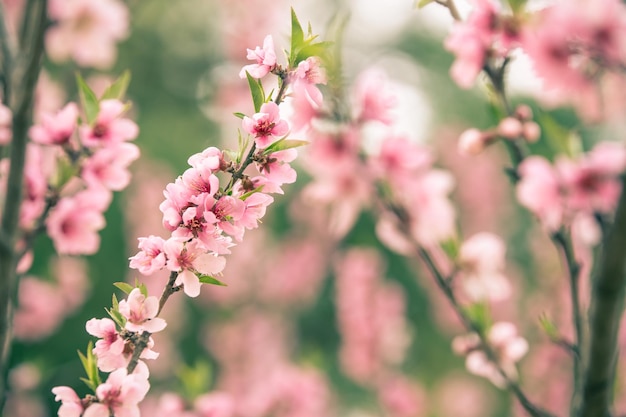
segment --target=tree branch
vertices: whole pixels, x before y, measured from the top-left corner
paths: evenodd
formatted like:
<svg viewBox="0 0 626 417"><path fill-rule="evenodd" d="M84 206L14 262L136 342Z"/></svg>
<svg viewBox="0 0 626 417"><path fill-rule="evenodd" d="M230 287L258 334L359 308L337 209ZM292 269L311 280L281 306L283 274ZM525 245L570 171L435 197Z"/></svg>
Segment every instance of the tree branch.
<svg viewBox="0 0 626 417"><path fill-rule="evenodd" d="M603 417L610 416L610 406L612 395L613 379L617 356L617 337L624 304L626 253L626 176L622 176L622 191L616 212L614 224L603 242L600 266L593 283L590 311L590 331L588 357L586 357L580 417Z"/></svg>

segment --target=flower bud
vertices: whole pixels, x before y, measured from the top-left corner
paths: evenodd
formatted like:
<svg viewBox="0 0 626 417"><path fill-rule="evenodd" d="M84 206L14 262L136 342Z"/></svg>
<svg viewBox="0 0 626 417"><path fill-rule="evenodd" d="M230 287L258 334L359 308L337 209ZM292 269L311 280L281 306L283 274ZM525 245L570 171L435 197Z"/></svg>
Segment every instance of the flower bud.
<svg viewBox="0 0 626 417"><path fill-rule="evenodd" d="M484 133L474 127L465 131L460 135L458 145L458 149L459 153L466 156L475 155L479 154L485 148L486 144L486 139Z"/></svg>
<svg viewBox="0 0 626 417"><path fill-rule="evenodd" d="M517 119L513 117L507 117L500 122L497 129L499 135L509 139L513 139L521 136L523 128L522 123Z"/></svg>

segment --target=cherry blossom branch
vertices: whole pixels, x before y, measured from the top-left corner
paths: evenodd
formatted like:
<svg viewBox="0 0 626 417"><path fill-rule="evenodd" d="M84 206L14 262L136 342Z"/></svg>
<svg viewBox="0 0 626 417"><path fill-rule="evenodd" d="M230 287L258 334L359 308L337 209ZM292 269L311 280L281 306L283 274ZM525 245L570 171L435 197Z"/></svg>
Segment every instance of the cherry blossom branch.
<svg viewBox="0 0 626 417"><path fill-rule="evenodd" d="M44 47L43 38L47 16L47 0L41 0L36 9L37 25L33 37L33 42L30 48L25 48L26 57L26 63L22 73L14 79L22 79L21 83L15 90L18 94L10 104L14 111L13 122L13 138L10 148L10 165L7 184L7 190L1 225L0 228L10 248L1 248L0 255L0 369L3 375L0 375L0 411L4 404L6 389L6 375L10 347L11 299L16 289L16 273L15 268L18 260L15 255L14 248L17 237L19 215L22 199L27 138L27 133L30 121L35 86L39 74ZM9 78L13 78L12 74L8 74Z"/></svg>
<svg viewBox="0 0 626 417"><path fill-rule="evenodd" d="M564 259L564 263L569 275L570 300L572 307L572 320L575 331L575 341L569 347L574 352L573 363L574 391L572 397L572 410L576 409L579 401L582 379L582 367L581 360L584 341L584 327L580 303L579 280L581 267L574 254L571 233L562 228L549 236ZM505 84L505 74L507 65L511 59L507 57L499 68L495 68L488 64L484 65L483 70L488 77L500 104L507 116L511 116L514 112L507 98ZM513 167L511 176L514 183L519 181L519 166L527 156L527 151L523 149L518 140L505 140L504 143L510 156Z"/></svg>
<svg viewBox="0 0 626 417"><path fill-rule="evenodd" d="M254 160L254 155L257 149L256 142L253 143L244 160L241 164L232 174L231 179L225 189L226 194L233 189L232 188L237 181L243 178L244 173L247 168ZM287 75L287 71L280 69L276 69L274 72L277 76L279 80L279 90L273 102L278 105L283 101L287 88L289 84Z"/></svg>
<svg viewBox="0 0 626 417"><path fill-rule="evenodd" d="M507 388L514 394L524 409L533 417L549 417L553 415L548 412L538 407L526 396L519 384L510 378L508 374L504 371L499 363L495 354L490 347L483 330L468 316L459 303L449 283L450 281L446 279L427 250L419 245L416 250L418 255L422 260L431 274L434 278L436 283L445 296L466 329L467 330L475 333L479 336L481 344L480 348L484 351L487 356L495 365L501 377L505 380Z"/></svg>
<svg viewBox="0 0 626 417"><path fill-rule="evenodd" d="M622 191L616 212L614 225L604 240L599 271L593 283L590 311L590 331L588 356L585 357L586 368L584 372L580 417L601 417L610 416L609 408L611 404L613 381L617 357L617 337L621 318L623 311L626 280L626 191L626 177L622 176Z"/></svg>

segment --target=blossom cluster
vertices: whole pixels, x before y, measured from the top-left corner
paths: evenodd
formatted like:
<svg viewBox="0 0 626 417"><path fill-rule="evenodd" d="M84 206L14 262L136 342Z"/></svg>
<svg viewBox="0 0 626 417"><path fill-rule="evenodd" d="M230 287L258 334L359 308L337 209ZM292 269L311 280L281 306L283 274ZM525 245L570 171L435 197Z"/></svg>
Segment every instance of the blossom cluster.
<svg viewBox="0 0 626 417"><path fill-rule="evenodd" d="M529 57L536 75L543 81L545 90L552 101L571 102L586 119L595 120L618 114L618 109L623 109L625 102L617 90L623 88L623 82L618 74L623 71L625 61L624 34L626 30L626 8L619 0L603 0L600 4L588 0L556 1L538 10L528 11L523 6L507 11L497 2L490 0L474 1L474 9L466 19L455 24L446 41L446 48L455 54L456 59L451 69L451 75L458 85L465 88L470 88L484 67L492 70L514 58L514 50L521 50Z"/></svg>
<svg viewBox="0 0 626 417"><path fill-rule="evenodd" d="M80 399L70 387L56 387L53 391L62 405L59 411L59 417L114 415L139 415L138 405L149 389L147 365L141 360L158 358L151 335L164 329L167 322L158 316L169 296L181 288L189 297L198 297L202 283L223 285L215 276L223 271L231 247L242 241L246 230L255 229L274 199L270 194L283 193L282 186L295 181L296 174L289 164L297 155L295 148L306 142L287 139L290 124L281 117L280 104L292 85L313 84L319 81L319 77L307 76L309 72L319 72L320 59L309 56L293 56L285 70L268 57L275 56L270 36L256 55L249 53L249 57L259 62L242 70L242 75L248 79L256 111L251 117L240 114L244 136L240 135L239 150L226 152L212 146L188 158L189 168L164 190L165 199L160 205L163 226L171 235L166 239L153 235L139 238L139 252L130 259L130 266L146 276L163 269L170 271L170 279L160 299L149 295L145 285L133 287L119 282L118 287L128 293L127 299L119 301L114 296L109 318L89 320L86 325L87 332L99 339L83 358L90 385L96 395ZM91 129L80 128L80 138L86 148L102 143L110 147L126 145L116 138L130 139L129 124L111 117L116 102L104 101L100 102L101 110ZM72 149L66 138L65 119L72 119L72 108L67 106L57 119L48 119L42 134L35 129L41 143L59 143ZM280 91L272 100L267 98L260 78L271 72L279 78ZM95 169L84 169L87 178L104 182L120 177L105 175L107 167L116 166L109 160ZM104 384L100 379L99 371L110 373ZM312 42L303 38L299 42Z"/></svg>

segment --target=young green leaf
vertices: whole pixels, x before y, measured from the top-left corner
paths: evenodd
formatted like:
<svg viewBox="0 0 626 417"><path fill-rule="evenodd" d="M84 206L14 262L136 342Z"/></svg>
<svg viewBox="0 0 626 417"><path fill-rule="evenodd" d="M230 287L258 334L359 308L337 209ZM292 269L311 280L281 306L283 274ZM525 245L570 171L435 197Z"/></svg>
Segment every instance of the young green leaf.
<svg viewBox="0 0 626 417"><path fill-rule="evenodd" d="M242 119L247 116L243 113L239 112L236 112L232 114L237 117L237 118Z"/></svg>
<svg viewBox="0 0 626 417"><path fill-rule="evenodd" d="M111 99L115 99L119 100L123 99L126 93L129 84L131 79L131 74L129 70L127 70L122 73L122 75L109 86L102 95L100 100Z"/></svg>
<svg viewBox="0 0 626 417"><path fill-rule="evenodd" d="M80 99L84 112L85 112L86 122L91 125L96 119L99 112L99 102L96 95L93 91L87 84L80 74L76 73L76 78Z"/></svg>
<svg viewBox="0 0 626 417"><path fill-rule="evenodd" d="M211 276L204 275L200 275L198 278L201 283L210 284L220 286L226 286L228 285Z"/></svg>
<svg viewBox="0 0 626 417"><path fill-rule="evenodd" d="M423 8L429 4L435 1L436 0L417 0L414 2L414 6L416 9L420 9Z"/></svg>
<svg viewBox="0 0 626 417"><path fill-rule="evenodd" d="M310 142L302 140L288 139L282 139L276 142L275 142L270 145L264 150L264 154L267 155L276 152L308 145Z"/></svg>
<svg viewBox="0 0 626 417"><path fill-rule="evenodd" d="M137 287L139 288L141 293L144 297L148 297L148 291L146 285L143 283L142 283Z"/></svg>
<svg viewBox="0 0 626 417"><path fill-rule="evenodd" d="M134 287L127 283L123 282L117 282L113 284L113 285L125 293L128 294L134 289Z"/></svg>
<svg viewBox="0 0 626 417"><path fill-rule="evenodd" d="M310 57L315 56L322 58L327 54L327 52L334 43L327 41L321 42L308 44L302 47L296 54L295 62L297 63L305 60Z"/></svg>
<svg viewBox="0 0 626 417"><path fill-rule="evenodd" d="M304 43L304 33L301 25L293 8L291 8L291 21L292 25L291 40L291 48L290 52L289 61L290 66L295 66L296 62L296 57L298 52Z"/></svg>
<svg viewBox="0 0 626 417"><path fill-rule="evenodd" d="M247 192L239 197L242 201L244 201L249 197L254 194L261 191L264 187L264 185L262 185L252 190Z"/></svg>
<svg viewBox="0 0 626 417"><path fill-rule="evenodd" d="M261 107L265 102L265 95L261 81L254 78L246 71L246 75L249 85L254 105L255 112L259 112Z"/></svg>

